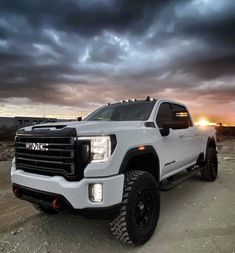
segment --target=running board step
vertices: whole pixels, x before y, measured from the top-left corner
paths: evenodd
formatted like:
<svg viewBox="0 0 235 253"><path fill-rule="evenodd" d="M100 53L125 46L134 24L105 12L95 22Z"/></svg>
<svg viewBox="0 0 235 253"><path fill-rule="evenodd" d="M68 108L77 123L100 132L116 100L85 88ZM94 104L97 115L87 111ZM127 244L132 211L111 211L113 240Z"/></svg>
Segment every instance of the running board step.
<svg viewBox="0 0 235 253"><path fill-rule="evenodd" d="M177 178L173 179L170 181L167 180L161 183L159 189L161 191L168 191L175 187L177 185L181 183L185 180L198 173L201 169L200 167L195 167L197 168L192 168L192 170L190 170L182 175L178 176L179 175L175 175L176 177Z"/></svg>

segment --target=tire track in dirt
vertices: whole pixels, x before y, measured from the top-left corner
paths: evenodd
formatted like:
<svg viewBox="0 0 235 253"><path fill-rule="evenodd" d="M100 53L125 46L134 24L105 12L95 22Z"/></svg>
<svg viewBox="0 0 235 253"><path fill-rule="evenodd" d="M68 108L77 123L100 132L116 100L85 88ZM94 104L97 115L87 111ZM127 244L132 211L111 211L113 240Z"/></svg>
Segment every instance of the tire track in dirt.
<svg viewBox="0 0 235 253"><path fill-rule="evenodd" d="M40 215L30 204L24 201L19 200L13 195L11 190L7 191L4 191L4 194L0 194L2 195L0 199L0 232L7 230L25 222L33 217L37 215Z"/></svg>

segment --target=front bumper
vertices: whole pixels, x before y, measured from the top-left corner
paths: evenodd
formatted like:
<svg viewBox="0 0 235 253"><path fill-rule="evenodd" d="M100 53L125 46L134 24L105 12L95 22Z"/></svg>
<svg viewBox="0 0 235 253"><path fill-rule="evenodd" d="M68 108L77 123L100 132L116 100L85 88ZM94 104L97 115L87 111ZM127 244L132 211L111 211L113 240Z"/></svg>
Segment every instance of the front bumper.
<svg viewBox="0 0 235 253"><path fill-rule="evenodd" d="M123 174L108 177L96 178L84 178L80 181L76 182L70 182L66 180L60 176L48 176L35 174L26 172L22 170L16 170L14 164L11 169L11 180L13 185L17 185L31 189L44 192L51 193L57 195L62 196L69 205L74 209L87 209L102 208L111 207L120 204L122 200L124 178ZM93 202L89 199L89 193L88 189L90 184L94 184L95 183L99 183L103 185L103 198L102 202L97 203Z"/></svg>

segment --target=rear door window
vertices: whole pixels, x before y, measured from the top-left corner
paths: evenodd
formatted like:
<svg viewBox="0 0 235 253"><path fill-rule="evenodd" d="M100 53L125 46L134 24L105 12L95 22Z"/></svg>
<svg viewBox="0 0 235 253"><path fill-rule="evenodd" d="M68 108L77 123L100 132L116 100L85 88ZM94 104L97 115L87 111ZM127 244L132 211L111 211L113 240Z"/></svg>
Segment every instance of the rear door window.
<svg viewBox="0 0 235 253"><path fill-rule="evenodd" d="M185 107L181 105L171 103L173 104L171 104L172 108L172 121L175 122L188 122L189 127L193 126L191 119L187 110L186 107Z"/></svg>

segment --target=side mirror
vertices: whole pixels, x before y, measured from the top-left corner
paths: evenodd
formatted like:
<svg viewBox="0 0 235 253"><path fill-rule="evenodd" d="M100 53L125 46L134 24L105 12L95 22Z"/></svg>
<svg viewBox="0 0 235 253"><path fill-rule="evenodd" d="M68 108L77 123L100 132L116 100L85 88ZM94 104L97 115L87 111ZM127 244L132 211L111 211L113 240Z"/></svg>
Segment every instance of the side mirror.
<svg viewBox="0 0 235 253"><path fill-rule="evenodd" d="M77 117L77 121L82 121L82 117Z"/></svg>
<svg viewBox="0 0 235 253"><path fill-rule="evenodd" d="M161 128L160 131L161 135L164 136L168 136L170 132L169 128Z"/></svg>

